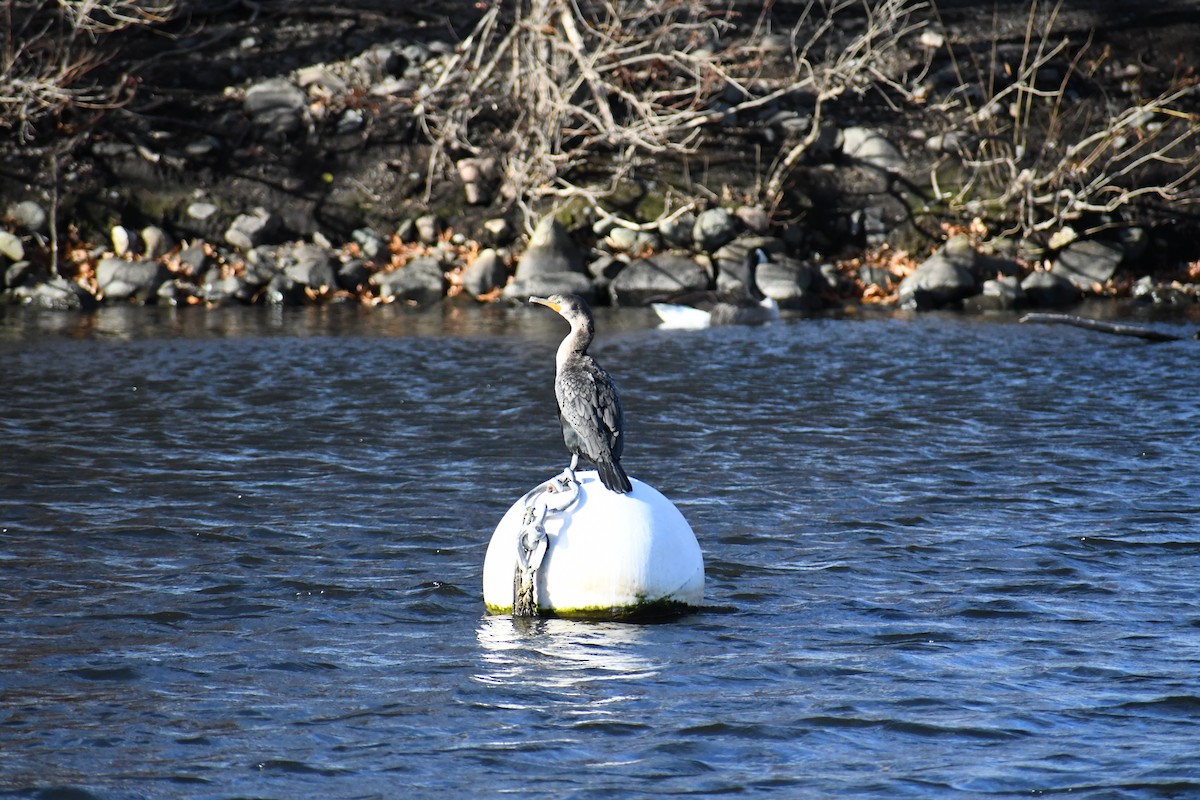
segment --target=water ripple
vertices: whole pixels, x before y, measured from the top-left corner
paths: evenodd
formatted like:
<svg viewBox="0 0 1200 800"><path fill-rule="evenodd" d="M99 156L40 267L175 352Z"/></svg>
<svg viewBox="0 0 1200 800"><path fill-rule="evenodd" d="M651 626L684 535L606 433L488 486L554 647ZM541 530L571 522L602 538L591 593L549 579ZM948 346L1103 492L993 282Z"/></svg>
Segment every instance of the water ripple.
<svg viewBox="0 0 1200 800"><path fill-rule="evenodd" d="M303 320L214 314L205 325L172 315L168 337L54 338L0 345L0 561L8 579L0 585L0 661L5 748L0 781L12 797L438 797L479 790L542 798L730 794L935 798L1065 794L1104 799L1195 794L1193 721L1200 704L1200 458L1188 432L1200 423L1187 350L1137 347L1063 331L941 317L802 321L756 329L668 333L618 315L602 315L596 352L622 386L631 433L625 465L677 501L705 548L708 585L705 611L668 625L640 626L482 617L478 575L491 529L516 496L565 464L549 391L550 359L562 330L553 319L516 310L479 312L473 329L458 317L338 312Z"/></svg>

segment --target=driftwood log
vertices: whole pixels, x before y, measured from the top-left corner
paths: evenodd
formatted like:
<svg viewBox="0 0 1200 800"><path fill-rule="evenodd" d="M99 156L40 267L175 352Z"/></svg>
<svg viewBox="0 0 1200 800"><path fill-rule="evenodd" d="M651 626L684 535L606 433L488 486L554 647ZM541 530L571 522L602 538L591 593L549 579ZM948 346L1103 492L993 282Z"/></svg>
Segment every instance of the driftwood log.
<svg viewBox="0 0 1200 800"><path fill-rule="evenodd" d="M1108 322L1066 314L1044 313L1028 313L1018 320L1022 323L1034 323L1065 324L1110 334L1135 337L1151 342L1178 341L1186 337L1162 332L1136 325Z"/></svg>

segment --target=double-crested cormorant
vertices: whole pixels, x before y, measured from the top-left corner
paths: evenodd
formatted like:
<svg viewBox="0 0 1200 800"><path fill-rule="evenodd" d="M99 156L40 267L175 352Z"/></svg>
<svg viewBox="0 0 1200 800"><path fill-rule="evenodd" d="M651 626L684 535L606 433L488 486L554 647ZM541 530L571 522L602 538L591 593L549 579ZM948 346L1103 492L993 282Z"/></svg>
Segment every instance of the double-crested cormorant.
<svg viewBox="0 0 1200 800"><path fill-rule="evenodd" d="M620 463L624 442L622 409L616 388L610 376L586 351L594 337L594 321L589 307L582 298L571 294L557 294L546 298L530 297L530 302L543 305L555 311L570 323L571 330L557 349L555 391L564 441L572 456L570 471L575 469L581 455L595 464L601 481L609 490L619 493L631 492L632 486Z"/></svg>
<svg viewBox="0 0 1200 800"><path fill-rule="evenodd" d="M763 294L757 283L757 267L768 260L767 254L760 248L747 252L745 292L711 291L694 291L672 296L651 304L662 321L664 327L693 328L726 325L755 325L777 320L779 315L777 302Z"/></svg>

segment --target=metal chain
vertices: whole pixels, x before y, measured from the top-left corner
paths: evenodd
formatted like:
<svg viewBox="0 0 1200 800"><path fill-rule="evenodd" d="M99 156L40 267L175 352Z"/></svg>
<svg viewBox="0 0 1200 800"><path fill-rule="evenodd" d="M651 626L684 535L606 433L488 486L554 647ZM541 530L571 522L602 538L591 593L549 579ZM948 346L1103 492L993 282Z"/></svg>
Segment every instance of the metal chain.
<svg viewBox="0 0 1200 800"><path fill-rule="evenodd" d="M567 470L561 475L536 487L524 496L525 507L521 529L517 538L517 562L514 576L513 617L537 617L539 612L536 582L537 571L543 562L549 547L549 540L544 527L547 515L564 513L578 499L579 484L571 470Z"/></svg>

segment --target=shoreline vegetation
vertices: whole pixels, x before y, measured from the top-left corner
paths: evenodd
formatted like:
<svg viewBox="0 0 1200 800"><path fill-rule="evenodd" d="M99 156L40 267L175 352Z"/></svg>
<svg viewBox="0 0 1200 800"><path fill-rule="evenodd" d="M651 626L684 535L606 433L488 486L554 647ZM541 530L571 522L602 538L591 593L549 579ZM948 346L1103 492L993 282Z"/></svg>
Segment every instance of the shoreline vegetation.
<svg viewBox="0 0 1200 800"><path fill-rule="evenodd" d="M666 293L700 289L744 289L746 253L761 248L770 258L758 271L758 286L785 310L807 312L871 305L917 310L1062 310L1099 297L1185 307L1200 302L1200 76L1188 58L1200 29L1193 2L1167 0L1148 10L1126 2L843 0L749 3L522 0L516 3L414 2L401 9L376 0L296 7L281 0L203 4L186 0L9 1L0 6L5 26L0 74L0 302L71 311L123 303L192 306L337 303L433 305L456 297L487 304L571 291L598 305L641 306Z"/></svg>

